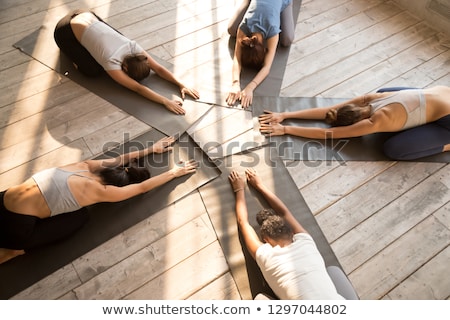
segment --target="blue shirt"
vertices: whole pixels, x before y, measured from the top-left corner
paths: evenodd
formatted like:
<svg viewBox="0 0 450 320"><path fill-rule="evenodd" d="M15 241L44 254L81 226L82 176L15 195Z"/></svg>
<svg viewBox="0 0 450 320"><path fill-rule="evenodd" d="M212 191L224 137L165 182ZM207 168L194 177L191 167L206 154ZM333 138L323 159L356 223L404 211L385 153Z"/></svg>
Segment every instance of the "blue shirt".
<svg viewBox="0 0 450 320"><path fill-rule="evenodd" d="M280 23L281 25L280 19L281 13L293 0L252 0L248 8L240 25L240 29L247 35L257 32L262 34L264 39L270 38L281 32Z"/></svg>

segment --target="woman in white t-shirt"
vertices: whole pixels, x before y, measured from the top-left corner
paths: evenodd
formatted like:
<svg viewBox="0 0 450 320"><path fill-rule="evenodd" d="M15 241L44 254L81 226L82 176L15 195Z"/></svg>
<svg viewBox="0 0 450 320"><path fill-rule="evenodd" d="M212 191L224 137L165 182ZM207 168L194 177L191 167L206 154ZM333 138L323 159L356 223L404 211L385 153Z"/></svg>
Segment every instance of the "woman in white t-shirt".
<svg viewBox="0 0 450 320"><path fill-rule="evenodd" d="M76 10L67 15L58 22L54 32L55 41L61 51L71 59L79 71L88 76L96 76L105 70L110 77L123 86L138 93L148 99L164 105L169 110L177 114L186 114L181 103L186 94L195 99L199 99L199 93L194 89L188 88L183 84L168 70L157 62L138 44L134 41L129 39L110 26L94 13L90 11ZM138 83L149 75L151 70L164 79L178 86L180 90L182 99L169 99Z"/></svg>
<svg viewBox="0 0 450 320"><path fill-rule="evenodd" d="M239 228L242 234L248 251L256 261L265 279L278 298L285 300L291 299L314 300L340 300L344 299L337 291L327 272L324 261L312 238L278 197L264 185L261 179L253 169L247 169L245 173L248 183L261 193L272 209L263 209L257 216L258 222L261 226L260 235L263 241L261 241L256 232L249 222L244 190L245 182L235 170L229 175L229 179L236 196L236 216Z"/></svg>

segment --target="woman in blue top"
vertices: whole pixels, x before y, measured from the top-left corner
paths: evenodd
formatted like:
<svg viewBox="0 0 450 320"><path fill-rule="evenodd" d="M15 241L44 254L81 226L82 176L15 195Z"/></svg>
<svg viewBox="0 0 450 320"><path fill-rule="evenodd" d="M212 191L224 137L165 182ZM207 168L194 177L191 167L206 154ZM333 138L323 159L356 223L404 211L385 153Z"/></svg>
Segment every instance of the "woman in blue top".
<svg viewBox="0 0 450 320"><path fill-rule="evenodd" d="M157 176L151 177L148 168L137 166L137 159L152 153L162 153L172 150L173 137L166 137L156 142L151 146L142 150L130 152L110 159L94 160L88 160L38 172L21 184L11 187L0 193L0 264L24 253L44 245L58 241L70 235L78 229L86 222L87 216L86 206L102 202L117 202L128 199L156 188L178 177L196 172L197 164L192 160L187 161Z"/></svg>
<svg viewBox="0 0 450 320"><path fill-rule="evenodd" d="M270 71L278 44L279 43L283 46L288 46L292 43L294 36L294 22L292 6L292 0L243 0L242 4L237 10L229 22L228 31L231 36L236 36L236 43L233 61L232 76L232 87L226 99L227 105L233 105L236 101L240 100L242 107L247 108L252 102L253 92L260 83L266 78ZM242 91L240 84L240 74L242 66L259 69L259 71L250 83L248 83Z"/></svg>
<svg viewBox="0 0 450 320"><path fill-rule="evenodd" d="M145 50L134 41L127 38L106 23L92 11L75 10L64 17L58 22L54 32L55 41L61 51L71 59L79 71L88 76L96 76L105 70L110 77L123 86L151 100L163 105L169 110L177 114L186 114L182 106L182 99L168 99L138 82L149 76L151 69L162 78L178 86L183 100L186 94L196 99L200 98L198 92L185 86L169 71L152 58Z"/></svg>

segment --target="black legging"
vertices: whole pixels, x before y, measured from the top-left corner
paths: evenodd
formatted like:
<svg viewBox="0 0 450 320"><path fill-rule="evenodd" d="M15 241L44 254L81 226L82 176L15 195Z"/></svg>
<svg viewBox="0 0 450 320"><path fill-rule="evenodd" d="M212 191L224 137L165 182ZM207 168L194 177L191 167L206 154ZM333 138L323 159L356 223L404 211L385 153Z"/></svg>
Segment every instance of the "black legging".
<svg viewBox="0 0 450 320"><path fill-rule="evenodd" d="M450 144L450 115L447 115L439 120L416 127L399 132L385 142L383 148L385 154L390 158L396 160L412 160L441 153L445 145ZM378 92L387 92L398 91L408 89L415 89L417 88L403 87L394 87L390 88L384 88L377 91Z"/></svg>
<svg viewBox="0 0 450 320"><path fill-rule="evenodd" d="M5 208L3 199L6 191L0 192L0 248L12 249L30 251L36 248L62 240L71 235L83 226L88 221L88 210L85 208L72 212L60 214L52 217L42 219L34 216L15 213L10 211Z"/></svg>
<svg viewBox="0 0 450 320"><path fill-rule="evenodd" d="M63 53L69 57L77 66L78 70L87 76L94 77L98 76L103 72L103 68L81 44L76 38L71 27L70 22L74 17L81 13L91 11L83 10L74 10L61 19L56 26L54 33L54 38L57 45ZM92 12L100 21L105 22Z"/></svg>

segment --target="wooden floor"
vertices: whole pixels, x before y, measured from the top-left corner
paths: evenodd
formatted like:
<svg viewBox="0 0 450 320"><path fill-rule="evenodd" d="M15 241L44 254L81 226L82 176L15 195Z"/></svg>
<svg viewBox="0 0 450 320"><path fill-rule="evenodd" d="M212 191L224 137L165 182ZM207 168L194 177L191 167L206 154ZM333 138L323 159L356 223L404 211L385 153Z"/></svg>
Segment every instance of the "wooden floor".
<svg viewBox="0 0 450 320"><path fill-rule="evenodd" d="M12 45L41 26L50 14L63 14L81 4L92 8L114 26L156 55L173 63L177 71L187 70L204 61L202 54L226 32L227 19L233 11L233 0L89 0L81 1L59 0L2 0L0 4L0 140L0 186L2 190L22 181L38 170L93 157L101 152L103 143L112 141L123 142L125 132L132 138L148 131L150 127L15 49ZM289 162L288 168L361 299L450 299L450 278L447 270L450 262L450 166L446 163L396 162L368 162L352 161L344 164ZM366 93L383 86L402 85L424 87L450 84L450 35L442 33L388 0L303 0L281 92L283 96L316 96L344 98ZM118 236L14 297L18 299L241 299L199 193L195 192Z"/></svg>

